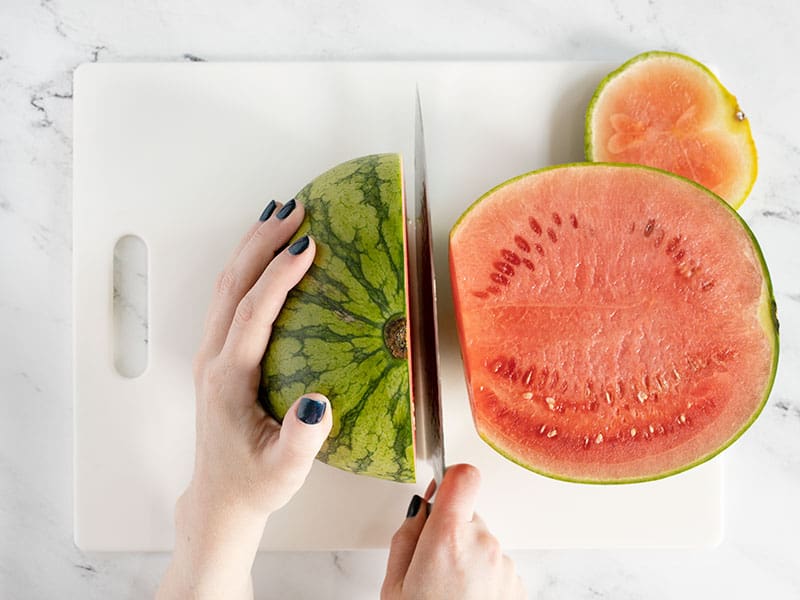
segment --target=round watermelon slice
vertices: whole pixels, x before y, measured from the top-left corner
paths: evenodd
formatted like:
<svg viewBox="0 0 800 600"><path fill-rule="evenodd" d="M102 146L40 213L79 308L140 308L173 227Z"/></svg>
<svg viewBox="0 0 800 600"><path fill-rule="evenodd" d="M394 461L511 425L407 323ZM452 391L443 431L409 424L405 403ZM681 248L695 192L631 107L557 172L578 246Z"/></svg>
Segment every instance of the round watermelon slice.
<svg viewBox="0 0 800 600"><path fill-rule="evenodd" d="M737 100L704 65L686 55L653 50L636 56L608 75L598 87L589 105L586 117L585 148L587 160L622 162L657 167L686 177L708 188L737 208L742 204L751 190L757 175L757 155L748 121Z"/></svg>
<svg viewBox="0 0 800 600"><path fill-rule="evenodd" d="M266 411L281 420L294 401L309 390L327 395L333 408L333 429L317 458L335 467L363 475L403 482L415 482L413 403L410 386L409 338L407 330L407 252L401 156L394 154L378 154L354 159L330 169L305 186L295 197L305 206L305 219L294 239L311 233L317 246L315 262L300 283L290 292L275 325L263 362L259 400Z"/></svg>
<svg viewBox="0 0 800 600"><path fill-rule="evenodd" d="M473 204L452 229L450 239L451 275L458 328L474 422L480 436L500 453L530 470L558 479L596 483L636 482L669 476L712 458L739 437L762 411L772 385L778 357L778 327L769 273L757 243L742 219L720 197L685 179L656 169L629 165L587 163L555 167L523 175L496 187Z"/></svg>

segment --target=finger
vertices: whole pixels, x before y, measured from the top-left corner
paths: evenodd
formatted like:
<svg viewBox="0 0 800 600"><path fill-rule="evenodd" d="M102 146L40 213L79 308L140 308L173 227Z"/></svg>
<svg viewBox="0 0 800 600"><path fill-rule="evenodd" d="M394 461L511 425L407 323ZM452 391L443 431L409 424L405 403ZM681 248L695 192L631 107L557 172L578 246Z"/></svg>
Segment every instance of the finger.
<svg viewBox="0 0 800 600"><path fill-rule="evenodd" d="M236 308L222 351L231 364L246 371L254 369L261 362L271 333L272 326L285 302L287 294L302 278L312 264L317 249L312 238L305 236L296 241L270 263L253 286L241 300Z"/></svg>
<svg viewBox="0 0 800 600"><path fill-rule="evenodd" d="M468 522L473 519L475 504L480 484L480 473L474 466L466 464L458 464L448 468L436 494L435 502L430 516L431 524L454 523Z"/></svg>
<svg viewBox="0 0 800 600"><path fill-rule="evenodd" d="M206 324L204 344L209 353L218 352L224 343L237 306L246 293L253 286L275 255L288 241L303 221L304 207L293 200L282 206L277 204L272 216L255 226L241 242L241 247L218 277L215 286L215 293L210 306Z"/></svg>
<svg viewBox="0 0 800 600"><path fill-rule="evenodd" d="M330 432L332 425L331 405L325 396L315 393L309 393L298 399L290 408L284 417L275 445L270 449L269 456L271 462L278 471L277 481L289 482L298 487L306 478L315 458ZM297 490L290 490L291 494Z"/></svg>
<svg viewBox="0 0 800 600"><path fill-rule="evenodd" d="M412 499L407 512L406 519L394 535L391 542L385 579L383 584L382 597L391 596L391 592L402 584L414 554L419 538L424 527L427 516L427 501L416 494Z"/></svg>

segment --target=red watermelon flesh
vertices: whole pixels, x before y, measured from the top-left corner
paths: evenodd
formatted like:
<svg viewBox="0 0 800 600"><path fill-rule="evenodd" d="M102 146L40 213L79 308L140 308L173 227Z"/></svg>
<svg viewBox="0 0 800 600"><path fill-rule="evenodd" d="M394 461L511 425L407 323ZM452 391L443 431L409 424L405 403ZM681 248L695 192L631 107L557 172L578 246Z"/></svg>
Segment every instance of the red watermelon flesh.
<svg viewBox="0 0 800 600"><path fill-rule="evenodd" d="M483 439L508 458L532 470L556 478L588 482L632 482L664 477L703 462L729 445L753 422L766 401L776 369L778 337L770 280L760 250L747 226L724 201L704 188L675 175L645 167L604 164L578 164L548 169L521 176L493 189L473 205L453 228L450 240L451 273L458 326L475 426Z"/></svg>

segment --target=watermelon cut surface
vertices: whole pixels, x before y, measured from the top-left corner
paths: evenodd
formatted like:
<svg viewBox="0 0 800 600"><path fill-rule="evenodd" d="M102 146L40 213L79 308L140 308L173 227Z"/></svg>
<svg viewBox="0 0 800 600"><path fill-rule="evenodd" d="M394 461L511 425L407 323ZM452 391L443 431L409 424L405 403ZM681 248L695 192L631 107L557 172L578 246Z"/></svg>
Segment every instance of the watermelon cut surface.
<svg viewBox="0 0 800 600"><path fill-rule="evenodd" d="M503 455L537 473L572 481L618 483L650 480L679 472L713 457L743 433L761 411L771 389L778 355L777 319L768 272L759 248L747 226L721 198L683 178L647 167L587 163L552 168L517 177L495 188L472 205L450 232L450 265L456 315L474 422L481 437Z"/></svg>
<svg viewBox="0 0 800 600"><path fill-rule="evenodd" d="M361 157L336 166L307 184L295 197L305 206L306 216L294 239L309 233L318 247L313 265L298 285L290 292L275 325L263 362L259 400L266 411L281 420L295 399L310 391L326 394L333 408L333 429L317 458L335 467L369 476L403 482L415 481L413 404L409 382L410 372L407 325L407 258L401 157L395 153Z"/></svg>
<svg viewBox="0 0 800 600"><path fill-rule="evenodd" d="M707 67L690 57L672 52L653 51L637 55L607 76L598 87L588 107L586 118L585 147L587 160L622 162L657 167L686 177L710 189L735 207L742 205L752 188L757 176L757 155L749 123L735 96L730 93Z"/></svg>

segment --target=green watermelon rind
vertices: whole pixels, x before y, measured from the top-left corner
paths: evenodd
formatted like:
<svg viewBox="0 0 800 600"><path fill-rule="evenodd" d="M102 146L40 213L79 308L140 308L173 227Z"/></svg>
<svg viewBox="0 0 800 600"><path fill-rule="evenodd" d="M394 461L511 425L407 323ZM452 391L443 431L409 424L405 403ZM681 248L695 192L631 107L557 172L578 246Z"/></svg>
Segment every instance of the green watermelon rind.
<svg viewBox="0 0 800 600"><path fill-rule="evenodd" d="M313 391L327 395L333 407L333 430L316 458L334 467L362 475L399 482L415 482L413 407L410 386L410 366L407 357L393 356L384 343L386 322L407 317L408 301L402 162L400 154L375 154L352 159L337 165L319 175L297 193L296 198L306 206L306 217L287 245L307 234L314 236L318 251L309 272L290 293L273 327L273 335L262 362L262 378L259 387L259 402L265 411L280 422L298 395ZM328 213L334 203L350 217L337 221ZM319 322L308 322L309 316L298 317L305 306L319 313ZM344 349L337 349L347 340L353 363L343 365ZM372 248L373 241L379 246L374 257L356 251ZM373 393L386 402L364 405ZM330 349L309 354L307 344ZM323 265L335 266L336 272L324 270ZM319 357L317 366L309 357Z"/></svg>
<svg viewBox="0 0 800 600"><path fill-rule="evenodd" d="M599 485L615 485L650 482L679 474L711 460L720 454L734 443L748 430L761 414L768 401L776 376L779 356L779 325L772 283L768 268L759 244L754 233L738 212L721 197L698 183L669 171L648 166L625 163L601 162L576 162L550 166L528 172L509 179L495 186L481 196L468 207L450 230L451 240L462 222L475 207L498 190L519 180L535 175L551 171L570 168L617 167L650 171L662 174L687 183L704 192L721 204L746 231L761 266L765 288L762 292L761 313L761 321L772 342L772 360L771 371L761 403L748 421L727 441L714 451L691 463L669 471L646 477L607 480L572 478L536 469L526 464L499 447L475 426L482 440L494 450L510 461L530 471L552 479L566 482Z"/></svg>
<svg viewBox="0 0 800 600"><path fill-rule="evenodd" d="M594 147L592 143L592 135L593 131L592 122L597 102L609 83L624 72L631 66L636 63L645 61L655 57L670 57L686 61L699 68L715 82L727 100L738 106L738 100L724 85L714 73L705 65L692 57L676 52L654 50L641 53L633 57L605 76L596 89L588 105L585 116L584 139L584 149L586 160L594 162ZM736 210L745 202L756 182L758 171L757 151L752 139L749 123L745 121L750 137L750 144L752 148L754 157L752 171L749 184L739 198L731 200L731 204Z"/></svg>

